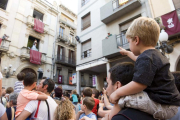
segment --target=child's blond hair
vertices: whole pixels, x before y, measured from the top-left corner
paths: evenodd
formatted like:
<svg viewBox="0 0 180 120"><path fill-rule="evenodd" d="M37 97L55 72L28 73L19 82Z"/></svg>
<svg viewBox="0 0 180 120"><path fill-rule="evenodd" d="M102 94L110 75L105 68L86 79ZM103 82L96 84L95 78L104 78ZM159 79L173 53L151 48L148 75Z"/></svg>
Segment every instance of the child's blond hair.
<svg viewBox="0 0 180 120"><path fill-rule="evenodd" d="M126 38L132 38L132 39L136 36L138 36L140 40L143 44L145 46L151 46L155 47L159 39L160 29L159 25L157 23L154 19L145 17L140 17L136 19L132 22L132 23L128 29L126 33Z"/></svg>
<svg viewBox="0 0 180 120"><path fill-rule="evenodd" d="M72 90L72 94L77 94L77 92L74 88L74 90Z"/></svg>

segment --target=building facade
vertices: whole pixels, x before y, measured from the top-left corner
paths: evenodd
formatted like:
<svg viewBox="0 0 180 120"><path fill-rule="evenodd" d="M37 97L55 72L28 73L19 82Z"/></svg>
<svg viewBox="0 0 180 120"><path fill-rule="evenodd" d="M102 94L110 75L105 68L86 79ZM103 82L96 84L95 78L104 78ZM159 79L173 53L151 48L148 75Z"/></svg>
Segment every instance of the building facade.
<svg viewBox="0 0 180 120"><path fill-rule="evenodd" d="M75 85L77 84L73 84L72 81L73 74L76 73L76 69L75 71L76 65L76 38L75 40L77 25L77 15L70 10L68 8L61 4L59 7L60 13L58 19L58 28L55 45L55 49L54 66L53 71L54 69L54 79L56 83L56 85L61 86L62 86L63 90L72 90L76 88Z"/></svg>
<svg viewBox="0 0 180 120"><path fill-rule="evenodd" d="M2 41L1 43L0 50L1 71L2 71L4 77L2 83L4 87L14 86L15 81L17 81L16 75L20 72L25 72L23 73L31 72L35 73L38 78L38 71L40 67L43 71L43 76L47 77L52 78L56 75L56 68L58 68L58 65L56 65L54 60L58 60L55 52L57 51L57 46L60 42L57 42L59 34L59 20L61 12L60 0L0 0L0 37ZM33 47L43 56L40 59L41 64L34 64L30 62L31 56L32 54L30 52ZM42 24L43 22L44 27L38 26L44 29L43 32L38 32L35 27L37 20ZM73 45L74 46L73 42L68 43ZM75 51L74 47L70 47ZM37 43L34 43L36 39Z"/></svg>
<svg viewBox="0 0 180 120"><path fill-rule="evenodd" d="M133 0L103 0L105 1L97 0L79 0L78 8L78 23L77 34L80 39L80 43L77 44L77 65L76 69L77 73L77 89L80 93L81 79L81 74L88 76L92 74L97 76L96 83L96 88L101 91L105 84L106 78L108 74L108 70L114 65L120 62L134 62L126 56L122 56L119 52L118 45L125 49L129 50L128 42L125 37L125 33L133 20L141 16L153 18L159 17L159 16L171 11L176 7L173 6L179 5L179 2L175 0ZM177 60L179 60L179 53L174 53L177 52L176 47L178 48L179 44L174 47L174 51L171 55L169 53L171 66L171 71L175 71L175 68L172 66L178 66ZM171 58L172 55L172 60Z"/></svg>

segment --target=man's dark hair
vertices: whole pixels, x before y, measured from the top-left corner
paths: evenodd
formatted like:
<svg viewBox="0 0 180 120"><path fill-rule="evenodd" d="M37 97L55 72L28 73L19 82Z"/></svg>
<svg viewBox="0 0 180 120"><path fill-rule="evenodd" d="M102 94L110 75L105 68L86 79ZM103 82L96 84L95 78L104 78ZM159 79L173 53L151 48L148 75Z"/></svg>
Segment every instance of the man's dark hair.
<svg viewBox="0 0 180 120"><path fill-rule="evenodd" d="M110 75L110 79L112 80L112 85L113 85L118 81L123 85L125 85L132 81L133 77L133 72L134 74L133 70L134 68L134 64L130 62L122 62L124 63L119 63L112 67L112 69L111 67L109 71Z"/></svg>
<svg viewBox="0 0 180 120"><path fill-rule="evenodd" d="M19 81L23 81L25 76L25 73L21 72L17 74L17 78Z"/></svg>
<svg viewBox="0 0 180 120"><path fill-rule="evenodd" d="M91 97L85 97L83 101L83 105L87 105L86 106L88 110L92 110L95 104L95 102L93 98Z"/></svg>
<svg viewBox="0 0 180 120"><path fill-rule="evenodd" d="M95 94L95 98L98 99L99 95L99 91L95 88L93 88L92 91L93 94Z"/></svg>
<svg viewBox="0 0 180 120"><path fill-rule="evenodd" d="M43 83L43 87L46 85L48 85L47 90L48 93L51 93L54 89L55 84L53 80L51 79L45 79Z"/></svg>
<svg viewBox="0 0 180 120"><path fill-rule="evenodd" d="M175 71L177 72L172 72L173 75L175 79L175 83L178 90L180 93L180 71Z"/></svg>
<svg viewBox="0 0 180 120"><path fill-rule="evenodd" d="M37 82L37 78L35 74L31 72L29 72L25 74L24 81L24 86L30 86L35 82Z"/></svg>
<svg viewBox="0 0 180 120"><path fill-rule="evenodd" d="M62 89L58 87L54 90L55 93L55 97L61 98L62 96Z"/></svg>
<svg viewBox="0 0 180 120"><path fill-rule="evenodd" d="M90 87L86 87L85 89L84 87L83 94L85 97L91 97L92 95L92 89Z"/></svg>
<svg viewBox="0 0 180 120"><path fill-rule="evenodd" d="M70 96L68 92L69 91L64 91L63 96L70 98Z"/></svg>

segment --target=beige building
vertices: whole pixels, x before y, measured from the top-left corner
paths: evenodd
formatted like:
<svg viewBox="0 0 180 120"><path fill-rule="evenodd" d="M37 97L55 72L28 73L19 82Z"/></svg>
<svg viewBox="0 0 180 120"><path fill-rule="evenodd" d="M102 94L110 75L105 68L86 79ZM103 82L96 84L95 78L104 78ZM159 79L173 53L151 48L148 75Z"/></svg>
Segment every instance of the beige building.
<svg viewBox="0 0 180 120"><path fill-rule="evenodd" d="M60 5L59 7L60 13L58 19L58 30L56 34L55 51L54 64L53 68L54 72L54 79L56 83L58 86L62 86L63 90L71 90L75 89L75 84L72 84L72 77L73 73L76 73L76 69L75 71L76 65L76 38L75 40L77 25L77 15L70 10L66 7L64 5Z"/></svg>
<svg viewBox="0 0 180 120"><path fill-rule="evenodd" d="M171 12L175 10L177 14L177 15L180 22L180 1L178 0L149 0L152 16L154 19L158 21L160 25L164 24L162 22L161 16ZM180 71L180 51L179 53L180 49L180 30L178 33L174 34L168 36L168 39L167 44L169 45L173 45L172 48L173 46L173 51L170 53L169 54L165 52L162 50L160 51L164 52L167 57L168 58L171 65L170 67L170 71L174 72L175 71Z"/></svg>
<svg viewBox="0 0 180 120"><path fill-rule="evenodd" d="M56 59L57 51L57 45L60 44L61 40L59 40L59 31L60 27L59 22L62 12L64 16L68 16L72 13L70 11L60 12L63 11L63 7L60 7L60 0L0 0L0 37L2 40L0 48L1 64L1 71L4 77L3 80L3 86L5 87L9 86L13 86L16 80L17 80L16 75L20 72L25 72L25 73L30 71L35 73L38 78L38 68L41 68L43 71L43 76L53 78L56 74L56 70L57 66L54 63ZM30 63L30 50L33 46L34 40L37 39L36 49L42 54L41 61L40 65ZM33 29L35 24L35 18L44 23L44 32L42 33L38 32ZM73 51L75 51L74 46L75 46L73 40L70 42L62 43ZM76 34L74 31L74 26L72 30L74 36ZM5 34L10 37L5 37L4 34ZM66 23L64 26L67 27ZM74 13L71 14L75 16Z"/></svg>

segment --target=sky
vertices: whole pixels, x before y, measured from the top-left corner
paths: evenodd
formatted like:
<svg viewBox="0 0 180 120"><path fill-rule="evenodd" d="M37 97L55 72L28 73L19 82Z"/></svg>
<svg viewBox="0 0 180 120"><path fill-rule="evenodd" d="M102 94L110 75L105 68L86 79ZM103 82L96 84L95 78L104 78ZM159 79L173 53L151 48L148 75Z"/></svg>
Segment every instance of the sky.
<svg viewBox="0 0 180 120"><path fill-rule="evenodd" d="M76 14L78 13L78 0L61 0L61 3L72 11Z"/></svg>

